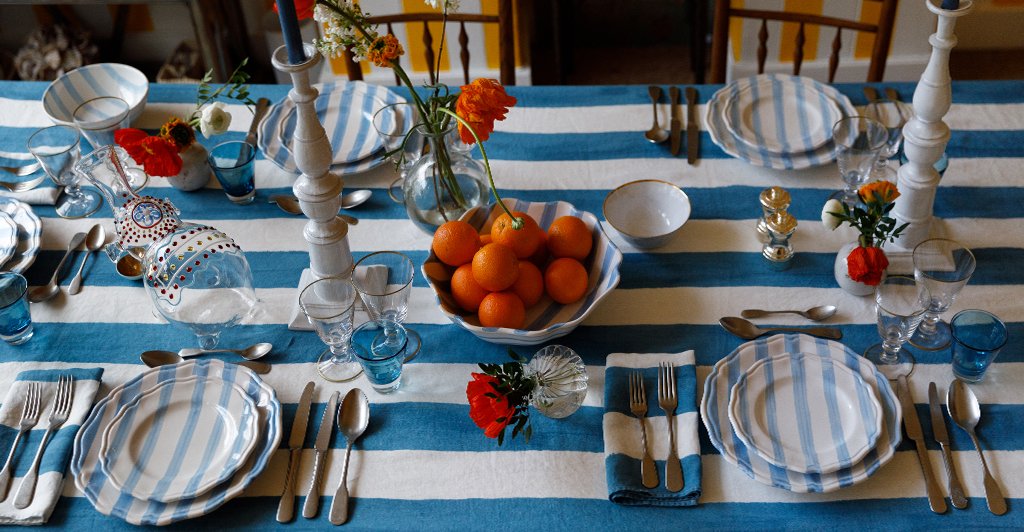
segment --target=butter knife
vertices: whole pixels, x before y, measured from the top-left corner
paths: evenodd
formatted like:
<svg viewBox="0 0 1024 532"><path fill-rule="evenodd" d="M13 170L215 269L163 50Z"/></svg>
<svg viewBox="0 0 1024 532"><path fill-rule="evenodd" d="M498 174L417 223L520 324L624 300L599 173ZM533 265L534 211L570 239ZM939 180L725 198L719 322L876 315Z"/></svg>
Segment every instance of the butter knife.
<svg viewBox="0 0 1024 532"><path fill-rule="evenodd" d="M318 511L320 487L322 476L334 424L334 417L340 393L336 390L331 396L325 408L314 446L315 450L313 472L309 492L304 503L302 516L306 518L314 518Z"/></svg>
<svg viewBox="0 0 1024 532"><path fill-rule="evenodd" d="M308 382L302 392L298 408L296 412L289 440L289 458L286 479L277 514L277 521L283 523L291 521L294 516L295 492L295 482L300 463L315 383Z"/></svg>
<svg viewBox="0 0 1024 532"><path fill-rule="evenodd" d="M952 506L958 509L966 508L968 504L954 466L950 450L950 442L944 416L941 410L935 382L930 382L928 392L930 413L934 440L940 444L946 472L949 483L949 489Z"/></svg>
<svg viewBox="0 0 1024 532"><path fill-rule="evenodd" d="M680 90L674 86L670 88L671 112L671 155L678 156L681 150L681 135L682 125L680 103Z"/></svg>
<svg viewBox="0 0 1024 532"><path fill-rule="evenodd" d="M906 377L905 375L900 375L898 381L897 392L901 405L904 428L908 437L914 441L919 461L924 478L930 507L933 512L941 514L947 511L946 503L941 491L934 477L927 454L923 433Z"/></svg>
<svg viewBox="0 0 1024 532"><path fill-rule="evenodd" d="M249 130L245 138L245 142L255 147L257 144L257 137L259 125L263 117L269 109L270 105L269 99L265 98L261 98L257 101ZM237 163L239 165L243 163L245 159L245 152L243 151L239 156Z"/></svg>
<svg viewBox="0 0 1024 532"><path fill-rule="evenodd" d="M694 165L697 161L699 157L699 148L700 140L697 113L698 95L696 89L692 87L686 87L687 115L687 160L690 165Z"/></svg>

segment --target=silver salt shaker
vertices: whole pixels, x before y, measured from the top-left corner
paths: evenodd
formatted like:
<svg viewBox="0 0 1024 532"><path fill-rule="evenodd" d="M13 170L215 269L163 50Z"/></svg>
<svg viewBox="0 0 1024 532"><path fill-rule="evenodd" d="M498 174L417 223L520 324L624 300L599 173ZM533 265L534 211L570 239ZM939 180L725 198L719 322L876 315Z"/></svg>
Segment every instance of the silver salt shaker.
<svg viewBox="0 0 1024 532"><path fill-rule="evenodd" d="M783 187L774 186L765 189L760 193L759 198L763 213L756 226L759 241L766 245L771 238L766 221L768 217L778 212L786 211L791 203L791 196Z"/></svg>
<svg viewBox="0 0 1024 532"><path fill-rule="evenodd" d="M765 217L765 224L769 234L769 241L764 244L762 254L773 270L782 270L787 269L794 254L790 239L797 227L797 220L786 211L780 211Z"/></svg>

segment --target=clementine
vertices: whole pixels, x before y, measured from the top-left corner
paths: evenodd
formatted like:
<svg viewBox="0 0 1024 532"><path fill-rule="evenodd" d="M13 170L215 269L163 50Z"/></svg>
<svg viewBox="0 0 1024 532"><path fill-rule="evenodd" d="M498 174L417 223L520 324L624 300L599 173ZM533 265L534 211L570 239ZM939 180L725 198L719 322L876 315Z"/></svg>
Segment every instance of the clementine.
<svg viewBox="0 0 1024 532"><path fill-rule="evenodd" d="M509 291L489 293L482 301L479 306L478 314L481 325L485 327L505 327L519 329L525 327L525 306L518 296Z"/></svg>
<svg viewBox="0 0 1024 532"><path fill-rule="evenodd" d="M535 220L524 212L515 211L511 217L506 213L501 214L493 223L491 229L492 241L512 248L518 258L523 259L532 256L543 243L543 232ZM523 219L523 225L518 229L513 229L513 216Z"/></svg>
<svg viewBox="0 0 1024 532"><path fill-rule="evenodd" d="M545 288L549 296L558 303L565 304L576 302L585 294L588 284L588 275L586 270L579 261L572 258L563 257L554 260L548 266L545 272L544 279Z"/></svg>
<svg viewBox="0 0 1024 532"><path fill-rule="evenodd" d="M589 255L593 244L593 236L590 230L582 220L573 216L563 216L553 221L547 232L547 247L553 257L569 257L582 261Z"/></svg>
<svg viewBox="0 0 1024 532"><path fill-rule="evenodd" d="M488 291L497 292L509 288L517 280L519 273L519 262L511 248L495 243L491 243L481 248L472 256L472 270L474 278L481 287Z"/></svg>
<svg viewBox="0 0 1024 532"><path fill-rule="evenodd" d="M544 292L544 286L543 275L537 266L530 262L525 260L519 260L519 276L516 281L512 286L512 290L522 301L527 308L531 307L537 303L541 298Z"/></svg>
<svg viewBox="0 0 1024 532"><path fill-rule="evenodd" d="M456 269L451 278L451 292L453 297L460 307L469 312L477 312L481 301L487 296L489 292L482 288L473 277L471 264L465 264Z"/></svg>
<svg viewBox="0 0 1024 532"><path fill-rule="evenodd" d="M439 259L446 264L457 267L470 262L480 247L480 240L476 230L468 223L464 221L454 220L442 224L435 232L432 242L432 249Z"/></svg>

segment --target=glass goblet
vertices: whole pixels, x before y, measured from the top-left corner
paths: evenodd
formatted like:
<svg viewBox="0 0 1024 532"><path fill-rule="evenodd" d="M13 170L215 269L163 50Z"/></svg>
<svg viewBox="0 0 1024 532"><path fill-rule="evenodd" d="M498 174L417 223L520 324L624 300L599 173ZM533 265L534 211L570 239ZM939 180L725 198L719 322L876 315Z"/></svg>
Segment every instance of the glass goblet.
<svg viewBox="0 0 1024 532"><path fill-rule="evenodd" d="M412 360L419 351L421 344L420 335L406 327L407 341L401 340L398 329L388 324L404 324L408 311L408 301L411 291L415 270L412 260L404 254L393 251L382 251L366 255L355 264L355 268L382 266L387 269L387 281L383 285L371 283L370 276L353 276L353 282L364 304L371 319L381 325L381 331L373 341L371 349L378 352L405 347L408 354L405 361Z"/></svg>
<svg viewBox="0 0 1024 532"><path fill-rule="evenodd" d="M102 96L94 98L83 103L76 108L73 114L74 123L92 146L94 150L115 143L115 131L122 128L128 127L130 107L126 101L120 98L112 96Z"/></svg>
<svg viewBox="0 0 1024 532"><path fill-rule="evenodd" d="M920 326L910 340L911 344L921 349L930 351L942 349L950 345L952 337L949 323L940 320L940 315L947 311L961 290L969 280L976 268L976 260L970 249L956 241L948 239L938 238L923 241L913 251L914 274L918 283L926 287L930 295L929 303Z"/></svg>
<svg viewBox="0 0 1024 532"><path fill-rule="evenodd" d="M69 219L86 217L97 211L102 204L102 198L95 190L79 188L80 176L73 170L80 158L80 134L75 128L63 125L56 125L41 129L32 134L27 143L28 150L38 161L52 181L63 188L63 192L55 204L56 212L60 217Z"/></svg>
<svg viewBox="0 0 1024 532"><path fill-rule="evenodd" d="M884 125L873 119L861 116L855 116L838 120L833 127L833 140L836 151L836 158L841 177L845 185L845 189L832 195L833 198L839 198L852 209L859 200L857 193L858 188L867 182L880 151L885 144L888 134Z"/></svg>
<svg viewBox="0 0 1024 532"><path fill-rule="evenodd" d="M356 292L350 281L345 278L323 278L307 285L299 295L299 306L321 339L329 348L319 355L317 362L317 372L326 380L333 382L343 382L355 378L363 371L356 359L356 353L363 347L350 343L353 332L353 316Z"/></svg>
<svg viewBox="0 0 1024 532"><path fill-rule="evenodd" d="M903 127L913 114L912 107L905 103L887 99L881 99L869 103L864 109L865 116L879 122L885 127L887 134L886 142L881 149L872 169L870 177L877 180L896 181L896 170L888 166L888 160L897 155L901 147L903 135Z"/></svg>
<svg viewBox="0 0 1024 532"><path fill-rule="evenodd" d="M904 366L910 365L904 375L913 370L914 358L901 347L910 338L921 321L928 303L929 296L926 288L916 282L914 278L905 276L888 276L875 287L875 296L878 331L883 342L871 346L865 352L863 356L872 362L890 379L896 377Z"/></svg>

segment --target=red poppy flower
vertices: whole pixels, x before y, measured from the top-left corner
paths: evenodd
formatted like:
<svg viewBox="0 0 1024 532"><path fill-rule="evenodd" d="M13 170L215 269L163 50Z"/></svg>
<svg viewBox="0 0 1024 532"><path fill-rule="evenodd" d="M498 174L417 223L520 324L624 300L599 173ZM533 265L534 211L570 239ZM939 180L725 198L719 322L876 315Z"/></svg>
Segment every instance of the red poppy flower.
<svg viewBox="0 0 1024 532"><path fill-rule="evenodd" d="M496 391L493 385L498 382L496 378L485 374L477 373L471 373L473 380L468 383L466 391L470 407L470 416L478 427L484 430L485 437L496 438L506 427L514 414L514 409L510 406L506 397Z"/></svg>
<svg viewBox="0 0 1024 532"><path fill-rule="evenodd" d="M315 5L315 0L294 0L295 8L298 20L302 20L312 18ZM273 9L276 14L278 11L278 7L276 1L273 8Z"/></svg>
<svg viewBox="0 0 1024 532"><path fill-rule="evenodd" d="M142 141L149 136L145 131L133 128L123 128L115 131L115 142L129 153L128 154L140 165L146 157L146 151L141 145Z"/></svg>
<svg viewBox="0 0 1024 532"><path fill-rule="evenodd" d="M473 81L470 85L462 86L456 106L456 113L469 124L479 137L481 142L486 141L494 128L494 121L499 120L504 120L509 107L514 106L517 102L516 98L508 95L502 85L493 79L481 78ZM465 143L471 144L476 142L471 132L460 122L458 127L461 138Z"/></svg>
<svg viewBox="0 0 1024 532"><path fill-rule="evenodd" d="M884 252L881 248L875 247L869 247L857 246L847 257L847 263L849 276L852 280L873 286L878 285L884 272L889 264Z"/></svg>
<svg viewBox="0 0 1024 532"><path fill-rule="evenodd" d="M143 165L145 172L152 176L164 177L177 175L180 171L182 166L182 160L174 143L158 136L149 136L140 143L146 155L142 161L135 157L136 162Z"/></svg>

